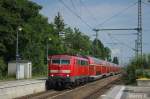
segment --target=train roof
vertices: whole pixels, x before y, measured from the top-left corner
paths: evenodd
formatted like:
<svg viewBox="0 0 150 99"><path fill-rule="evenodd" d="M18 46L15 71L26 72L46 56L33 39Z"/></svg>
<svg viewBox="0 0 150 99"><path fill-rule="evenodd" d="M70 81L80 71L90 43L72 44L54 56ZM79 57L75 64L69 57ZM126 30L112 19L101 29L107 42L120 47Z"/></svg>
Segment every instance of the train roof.
<svg viewBox="0 0 150 99"><path fill-rule="evenodd" d="M87 56L86 58L81 56L70 55L66 54L57 54L55 55L50 55L49 58L58 58L69 59L74 58L83 60L87 60Z"/></svg>
<svg viewBox="0 0 150 99"><path fill-rule="evenodd" d="M105 61L94 57L88 56L87 56L91 63L94 64L104 64Z"/></svg>
<svg viewBox="0 0 150 99"><path fill-rule="evenodd" d="M114 63L113 63L103 60L93 57L89 56L87 56L90 61L91 64L100 64L107 65L105 64L109 65L108 64L112 66L120 66L118 65Z"/></svg>
<svg viewBox="0 0 150 99"><path fill-rule="evenodd" d="M69 55L62 54L58 54L56 55L50 55L49 58L71 58L71 56Z"/></svg>
<svg viewBox="0 0 150 99"><path fill-rule="evenodd" d="M74 58L83 60L87 60L87 58L90 62L90 64L101 64L105 65L108 64L114 66L119 66L119 65L106 61L101 59L90 56L84 56L76 54L77 55L71 54L58 54L54 55L50 55L49 58L58 58L69 59Z"/></svg>

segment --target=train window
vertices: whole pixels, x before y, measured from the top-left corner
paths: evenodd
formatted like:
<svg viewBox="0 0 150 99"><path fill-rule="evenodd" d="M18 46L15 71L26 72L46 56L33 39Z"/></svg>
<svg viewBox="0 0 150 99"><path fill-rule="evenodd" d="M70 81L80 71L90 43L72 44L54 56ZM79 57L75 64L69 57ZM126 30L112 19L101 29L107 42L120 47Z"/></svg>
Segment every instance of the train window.
<svg viewBox="0 0 150 99"><path fill-rule="evenodd" d="M86 61L86 66L88 66L88 62L86 60L85 63Z"/></svg>
<svg viewBox="0 0 150 99"><path fill-rule="evenodd" d="M79 60L77 60L77 64L80 65L81 63L81 61Z"/></svg>
<svg viewBox="0 0 150 99"><path fill-rule="evenodd" d="M61 64L70 64L70 60L61 60Z"/></svg>
<svg viewBox="0 0 150 99"><path fill-rule="evenodd" d="M70 64L70 60L66 60L62 59L64 60L58 59L52 59L52 64Z"/></svg>
<svg viewBox="0 0 150 99"><path fill-rule="evenodd" d="M86 66L88 65L88 62L83 60L81 60L81 65Z"/></svg>
<svg viewBox="0 0 150 99"><path fill-rule="evenodd" d="M53 59L52 62L52 64L60 64L60 59Z"/></svg>
<svg viewBox="0 0 150 99"><path fill-rule="evenodd" d="M81 60L81 65L85 65L85 61Z"/></svg>

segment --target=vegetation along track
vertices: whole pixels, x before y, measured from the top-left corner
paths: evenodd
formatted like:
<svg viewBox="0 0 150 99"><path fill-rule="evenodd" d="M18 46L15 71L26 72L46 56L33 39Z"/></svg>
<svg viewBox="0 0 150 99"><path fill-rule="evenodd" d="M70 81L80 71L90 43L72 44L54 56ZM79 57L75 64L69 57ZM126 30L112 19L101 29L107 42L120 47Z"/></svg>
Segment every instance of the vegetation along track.
<svg viewBox="0 0 150 99"><path fill-rule="evenodd" d="M107 90L109 90L107 89L113 86L111 85L117 84L116 81L118 82L118 80L120 77L120 75L114 75L116 76L112 76L98 80L84 85L83 86L79 86L71 90L67 89L61 90L60 91L56 90L51 90L35 94L31 95L29 95L22 97L16 99L95 99L105 92Z"/></svg>

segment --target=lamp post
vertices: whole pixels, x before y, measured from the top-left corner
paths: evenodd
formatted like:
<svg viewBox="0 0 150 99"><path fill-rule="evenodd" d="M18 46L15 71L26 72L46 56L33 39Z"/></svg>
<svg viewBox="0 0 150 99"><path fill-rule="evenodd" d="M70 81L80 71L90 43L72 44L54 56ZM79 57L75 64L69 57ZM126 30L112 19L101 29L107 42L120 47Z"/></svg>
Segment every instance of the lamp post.
<svg viewBox="0 0 150 99"><path fill-rule="evenodd" d="M16 68L17 74L16 75L16 79L19 79L19 69L20 71L19 65L19 61L18 63L19 58L19 54L18 41L19 41L18 38L19 40L18 34L20 30L21 32L22 28L23 27L18 26L17 31L16 44Z"/></svg>
<svg viewBox="0 0 150 99"><path fill-rule="evenodd" d="M51 41L53 39L49 38L48 38L46 47L46 51L47 61L47 74L48 76L49 70L48 67L49 69L48 64L49 60L48 53L49 46L48 41Z"/></svg>

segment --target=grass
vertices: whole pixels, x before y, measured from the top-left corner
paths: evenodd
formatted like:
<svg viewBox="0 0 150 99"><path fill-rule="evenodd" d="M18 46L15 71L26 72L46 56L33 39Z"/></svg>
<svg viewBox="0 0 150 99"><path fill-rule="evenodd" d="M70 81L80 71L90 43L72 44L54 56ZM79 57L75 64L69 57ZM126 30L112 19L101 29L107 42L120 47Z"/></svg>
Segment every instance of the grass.
<svg viewBox="0 0 150 99"><path fill-rule="evenodd" d="M138 79L136 80L150 80L149 78L143 77Z"/></svg>
<svg viewBox="0 0 150 99"><path fill-rule="evenodd" d="M9 81L16 80L16 77L14 76L2 76L4 77L0 77L0 82L5 81Z"/></svg>
<svg viewBox="0 0 150 99"><path fill-rule="evenodd" d="M11 81L16 80L16 76L9 76L8 75L0 77L0 82L7 81ZM29 79L35 79L47 77L47 74L46 73L42 73L36 74L38 73L34 74L33 72L32 76L33 77Z"/></svg>

